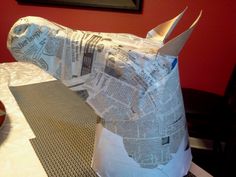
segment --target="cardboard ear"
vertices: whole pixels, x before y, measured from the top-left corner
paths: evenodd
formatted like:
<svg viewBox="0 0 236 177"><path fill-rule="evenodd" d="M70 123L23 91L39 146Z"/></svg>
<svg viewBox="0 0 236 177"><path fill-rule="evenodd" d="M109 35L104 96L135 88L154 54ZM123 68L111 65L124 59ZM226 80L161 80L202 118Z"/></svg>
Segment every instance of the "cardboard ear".
<svg viewBox="0 0 236 177"><path fill-rule="evenodd" d="M191 25L189 29L185 31L173 39L172 39L162 46L158 51L159 54L164 55L178 56L183 47L190 36L200 18L202 14L202 10L199 15L192 25Z"/></svg>
<svg viewBox="0 0 236 177"><path fill-rule="evenodd" d="M148 32L146 38L151 38L155 40L162 41L164 41L171 33L175 27L182 17L184 13L187 9L187 6L179 15L174 18L159 25Z"/></svg>

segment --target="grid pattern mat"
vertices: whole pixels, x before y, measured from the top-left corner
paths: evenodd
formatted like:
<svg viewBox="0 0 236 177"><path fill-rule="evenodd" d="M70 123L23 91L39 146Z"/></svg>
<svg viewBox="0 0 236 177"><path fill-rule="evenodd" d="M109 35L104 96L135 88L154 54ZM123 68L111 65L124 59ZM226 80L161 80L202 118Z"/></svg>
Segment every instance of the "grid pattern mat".
<svg viewBox="0 0 236 177"><path fill-rule="evenodd" d="M93 110L75 93L70 90L57 80L43 83L23 86L11 87L10 89L21 109L36 137L30 141L44 168L49 177L55 177L92 176L97 176L90 166L92 160L92 156L94 144L96 119L97 117Z"/></svg>
<svg viewBox="0 0 236 177"><path fill-rule="evenodd" d="M91 108L74 92L65 87L63 84L58 81L51 81L38 84L27 85L25 86L9 87L28 122L36 137L36 138L30 140L33 147L46 172L49 177L95 177L97 176L90 166L92 158L95 134L95 128L97 116ZM190 173L184 177L194 177L196 176L189 172Z"/></svg>

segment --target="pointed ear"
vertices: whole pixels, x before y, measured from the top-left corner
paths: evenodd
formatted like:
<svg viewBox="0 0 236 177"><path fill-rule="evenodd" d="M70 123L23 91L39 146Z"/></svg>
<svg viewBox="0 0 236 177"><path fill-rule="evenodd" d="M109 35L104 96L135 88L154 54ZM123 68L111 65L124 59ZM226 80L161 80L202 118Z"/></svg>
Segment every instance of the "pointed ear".
<svg viewBox="0 0 236 177"><path fill-rule="evenodd" d="M185 31L173 39L172 39L162 46L158 51L161 55L165 55L178 56L181 50L186 42L190 36L200 18L202 14L202 10L199 15L192 25L191 25L189 29Z"/></svg>
<svg viewBox="0 0 236 177"><path fill-rule="evenodd" d="M148 32L146 38L150 38L160 41L164 41L171 33L175 27L182 17L184 13L187 9L187 6L179 15L174 18L159 25Z"/></svg>

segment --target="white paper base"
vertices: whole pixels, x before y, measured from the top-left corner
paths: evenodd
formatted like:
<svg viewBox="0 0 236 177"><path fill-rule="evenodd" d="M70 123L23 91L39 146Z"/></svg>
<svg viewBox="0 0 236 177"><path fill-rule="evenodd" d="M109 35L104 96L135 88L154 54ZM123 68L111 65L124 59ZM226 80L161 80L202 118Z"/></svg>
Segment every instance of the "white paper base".
<svg viewBox="0 0 236 177"><path fill-rule="evenodd" d="M99 123L96 130L96 137L94 154L92 164L92 168L96 171L99 176L104 177L183 177L189 170L191 163L192 157L190 149L184 151L187 138L184 137L177 152L178 153L173 154L172 158L168 164L158 166L158 168L150 169L140 167L139 164L129 157L124 147L122 137L115 134L106 129Z"/></svg>

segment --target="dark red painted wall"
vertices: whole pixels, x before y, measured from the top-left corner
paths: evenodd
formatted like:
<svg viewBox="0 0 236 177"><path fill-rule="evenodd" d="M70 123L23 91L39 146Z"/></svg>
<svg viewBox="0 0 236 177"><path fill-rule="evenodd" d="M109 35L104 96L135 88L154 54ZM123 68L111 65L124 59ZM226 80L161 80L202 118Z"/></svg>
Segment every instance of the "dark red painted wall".
<svg viewBox="0 0 236 177"><path fill-rule="evenodd" d="M21 5L17 4L16 0L7 0L1 2L0 9L0 62L10 62L14 60L6 48L7 35L10 28L17 19L21 17L30 15L43 17L69 27L76 29L106 32L123 32L135 34L139 36L145 37L147 31L154 27L158 24L175 16L188 5L188 10L179 25L171 36L172 37L186 29L196 17L201 9L203 10L203 15L197 27L181 53L179 58L180 62L180 73L182 86L187 87L195 88L212 92L223 94L233 66L236 62L236 5L235 0L148 0L144 0L142 13L138 14L96 10L77 8L52 7L40 6Z"/></svg>

